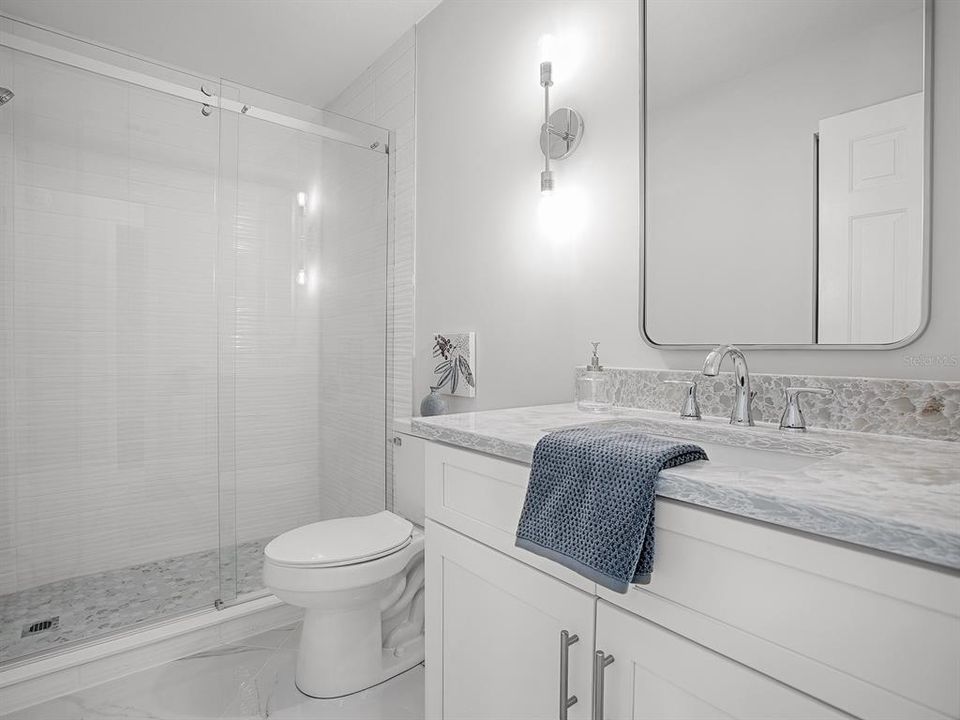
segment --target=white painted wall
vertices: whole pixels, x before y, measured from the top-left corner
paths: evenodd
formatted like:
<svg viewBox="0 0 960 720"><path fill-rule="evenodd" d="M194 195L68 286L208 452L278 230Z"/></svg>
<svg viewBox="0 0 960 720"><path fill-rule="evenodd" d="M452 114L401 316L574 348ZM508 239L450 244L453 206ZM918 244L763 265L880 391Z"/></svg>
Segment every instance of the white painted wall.
<svg viewBox="0 0 960 720"><path fill-rule="evenodd" d="M573 366L587 361L590 340L600 340L603 363L613 366L691 369L701 366L704 352L658 350L643 343L638 330L639 281L638 6L634 0L576 3L553 0L501 3L490 0L446 0L418 25L417 280L415 394L427 393L433 366L430 355L432 333L439 330L477 330L478 398L455 401L454 409L479 409L564 401L573 397ZM960 378L960 287L954 279L960 266L960 208L955 201L960 182L960 3L937 0L935 37L933 246L932 309L929 329L915 344L895 351L757 351L750 353L751 370L769 372L944 379ZM558 186L580 188L587 215L586 231L561 248L537 236L538 175L542 161L537 142L543 98L538 82L538 38L545 32L580 36L580 61L566 79L558 78L553 94L555 103L572 105L584 114L587 132L575 156L556 165Z"/></svg>

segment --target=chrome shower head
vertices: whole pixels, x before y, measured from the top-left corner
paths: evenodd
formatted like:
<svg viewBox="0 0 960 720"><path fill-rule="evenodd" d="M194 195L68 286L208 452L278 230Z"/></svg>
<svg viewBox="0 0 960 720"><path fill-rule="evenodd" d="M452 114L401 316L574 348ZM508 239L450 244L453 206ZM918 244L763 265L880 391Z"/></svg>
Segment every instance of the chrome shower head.
<svg viewBox="0 0 960 720"><path fill-rule="evenodd" d="M4 105L14 97L13 91L9 89L4 87L0 87L0 106Z"/></svg>

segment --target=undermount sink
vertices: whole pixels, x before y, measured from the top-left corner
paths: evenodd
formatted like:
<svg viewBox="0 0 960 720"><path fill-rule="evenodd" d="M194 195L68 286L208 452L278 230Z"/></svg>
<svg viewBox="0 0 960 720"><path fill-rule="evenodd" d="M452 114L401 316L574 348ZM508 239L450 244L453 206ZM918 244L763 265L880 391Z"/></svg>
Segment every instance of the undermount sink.
<svg viewBox="0 0 960 720"><path fill-rule="evenodd" d="M827 451L823 454L819 453L794 452L783 447L753 447L741 444L727 444L713 440L702 440L695 437L681 437L663 434L663 427L647 421L618 419L590 423L596 427L605 427L635 431L672 442L695 444L705 451L711 464L739 468L746 470L758 470L788 472L804 468L822 460L837 451ZM564 429L571 426L544 429L547 432ZM696 428L691 428L691 435L699 434ZM768 439L758 444L770 445ZM737 434L751 430L736 430ZM701 464L705 461L697 461L694 465Z"/></svg>
<svg viewBox="0 0 960 720"><path fill-rule="evenodd" d="M730 445L662 436L656 436L663 439L678 442L696 444L705 451L711 463L747 469L754 469L774 471L790 471L800 469L824 459L820 457L787 452Z"/></svg>

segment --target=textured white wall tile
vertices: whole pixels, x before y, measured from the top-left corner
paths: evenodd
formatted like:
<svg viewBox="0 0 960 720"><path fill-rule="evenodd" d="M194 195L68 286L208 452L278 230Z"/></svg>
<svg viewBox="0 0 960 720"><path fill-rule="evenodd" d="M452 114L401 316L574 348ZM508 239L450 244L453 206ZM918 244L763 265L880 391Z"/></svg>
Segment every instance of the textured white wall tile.
<svg viewBox="0 0 960 720"><path fill-rule="evenodd" d="M387 336L391 344L388 370L391 390L386 418L411 415L413 358L415 198L415 148L416 124L415 111L416 29L411 29L345 90L329 107L335 112L372 121L395 132L392 154L395 166L393 243L390 272L391 292L391 307L387 316ZM355 449L363 458L364 472L373 472L384 453L383 447L371 442ZM329 488L321 503L330 509L346 507L350 499L350 488L337 486ZM371 391L359 393L354 389L343 391L344 399L354 393L361 408L367 403L373 412L374 395ZM338 442L350 442L349 430L342 428L333 432ZM374 381L377 367L372 363L364 372L368 384ZM392 478L388 478L388 494L394 494ZM372 505L376 499L371 489L367 502ZM394 453L392 444L385 451ZM398 500L395 507L403 507L403 503ZM388 456L387 467L393 467Z"/></svg>
<svg viewBox="0 0 960 720"><path fill-rule="evenodd" d="M19 589L73 576L213 547L217 539L217 368L215 270L217 235L214 195L218 152L216 123L206 122L189 103L167 99L157 104L143 91L27 56L16 56L18 102L9 106L18 131L12 142L15 190L4 198L4 255L13 259L3 320L15 333L8 353L3 405L13 417L3 437L5 462L3 475L5 543L15 550L14 571L4 573L3 590Z"/></svg>
<svg viewBox="0 0 960 720"><path fill-rule="evenodd" d="M233 374L236 539L241 542L272 536L319 519L319 423L320 301L314 288L295 284L300 267L313 268L317 265L320 227L316 197L326 178L324 144L282 127L256 121L242 121L239 128L238 197L235 224L235 272ZM296 202L300 191L311 197L307 208L302 214Z"/></svg>

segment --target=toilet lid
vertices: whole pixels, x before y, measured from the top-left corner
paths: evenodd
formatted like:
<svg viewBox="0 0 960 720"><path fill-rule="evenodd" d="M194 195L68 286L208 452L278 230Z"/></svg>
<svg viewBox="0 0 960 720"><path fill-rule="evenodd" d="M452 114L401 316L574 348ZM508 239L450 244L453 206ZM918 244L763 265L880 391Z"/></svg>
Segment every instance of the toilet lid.
<svg viewBox="0 0 960 720"><path fill-rule="evenodd" d="M410 542L413 525L407 520L386 510L372 515L332 519L303 526L282 534L269 543L264 551L268 559L279 564L316 567L352 564L385 556L398 550Z"/></svg>

